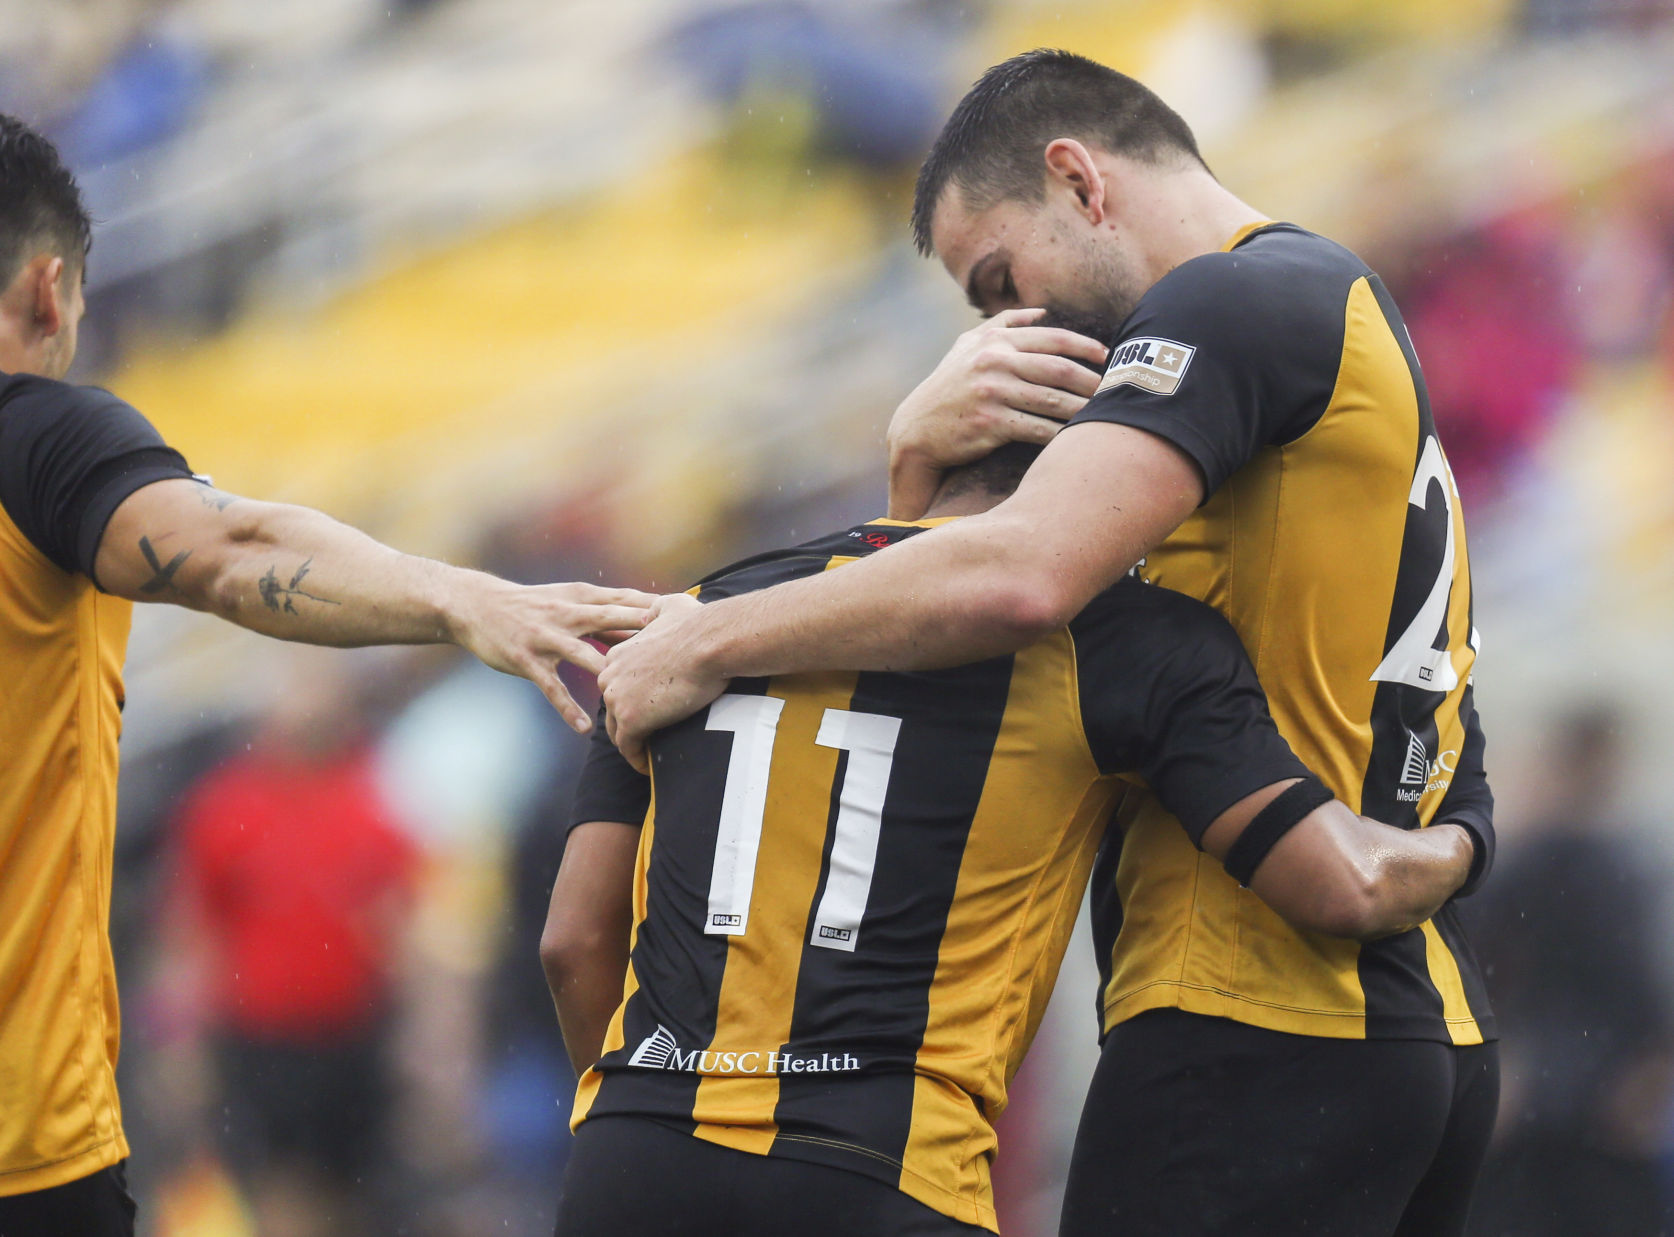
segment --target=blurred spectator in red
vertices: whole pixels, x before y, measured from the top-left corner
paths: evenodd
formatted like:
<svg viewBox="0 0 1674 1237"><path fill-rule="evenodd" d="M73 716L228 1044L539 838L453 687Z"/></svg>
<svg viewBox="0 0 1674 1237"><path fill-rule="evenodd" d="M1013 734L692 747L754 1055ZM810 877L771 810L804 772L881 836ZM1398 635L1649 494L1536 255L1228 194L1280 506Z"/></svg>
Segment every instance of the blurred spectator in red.
<svg viewBox="0 0 1674 1237"><path fill-rule="evenodd" d="M1659 881L1655 868L1621 826L1618 802L1623 779L1620 718L1612 708L1582 709L1564 721L1552 738L1545 814L1527 833L1502 847L1500 866L1479 896L1465 904L1504 1034L1504 1080L1497 1143L1484 1170L1471 1229L1484 1237L1650 1237L1674 1231L1674 1214L1659 1178L1658 1162L1674 1076L1674 1034L1660 960Z"/></svg>
<svg viewBox="0 0 1674 1237"><path fill-rule="evenodd" d="M416 876L416 849L390 819L369 772L364 713L341 669L319 655L299 654L283 699L246 750L213 769L186 794L176 828L184 938L198 954L206 1031L212 1042L227 1111L225 1154L245 1188L263 1237L312 1237L316 1234L379 1231L369 1193L389 1100L385 1077L394 963Z"/></svg>
<svg viewBox="0 0 1674 1237"><path fill-rule="evenodd" d="M1395 289L1425 373L1435 420L1466 505L1495 496L1505 472L1540 440L1576 372L1580 351L1566 306L1557 220L1544 212L1528 211L1502 216L1478 230L1454 236L1409 265L1404 287Z"/></svg>

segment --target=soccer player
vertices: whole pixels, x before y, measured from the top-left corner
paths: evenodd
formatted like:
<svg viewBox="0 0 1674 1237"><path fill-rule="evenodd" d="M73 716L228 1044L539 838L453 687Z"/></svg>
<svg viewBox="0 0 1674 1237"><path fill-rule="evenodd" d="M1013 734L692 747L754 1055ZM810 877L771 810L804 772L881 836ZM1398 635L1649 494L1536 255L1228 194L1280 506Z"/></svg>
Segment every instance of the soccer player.
<svg viewBox="0 0 1674 1237"><path fill-rule="evenodd" d="M1248 658L1225 620L1199 601L1124 577L1062 630L1020 652L941 672L800 675L736 682L706 712L655 737L653 779L635 772L600 736L580 786L543 950L573 1063L583 1070L558 1237L779 1234L792 1207L800 1234L949 1234L997 1227L989 1183L996 1118L1047 1001L1122 774L1139 776L1175 812L1185 838L1302 928L1370 937L1427 919L1467 876L1473 847L1461 828L1406 832L1354 817L1296 760L1274 726ZM712 601L813 574L896 547L951 516L983 510L1011 491L1037 447L1015 444L947 476L926 521L878 521L723 569L699 588Z"/></svg>
<svg viewBox="0 0 1674 1237"><path fill-rule="evenodd" d="M136 410L103 391L63 383L75 352L90 226L74 180L47 141L11 117L0 116L0 666L0 1007L0 1235L7 1237L111 1237L133 1233L133 1206L124 1183L125 1144L115 1082L119 1016L108 924L124 655L133 601L167 602L204 610L264 634L321 645L457 642L491 666L532 679L574 726L590 725L556 676L561 660L596 669L601 657L582 637L640 625L649 596L573 583L530 588L397 552L313 510L241 499L203 484Z"/></svg>
<svg viewBox="0 0 1674 1237"><path fill-rule="evenodd" d="M1491 865L1494 839L1471 684L1476 648L1463 518L1407 331L1382 282L1352 252L1292 224L1271 222L1213 178L1183 120L1140 83L1068 52L1035 51L990 69L958 105L923 166L914 205L915 233L992 322L974 331L898 413L892 432L893 515L917 516L937 470L971 456L963 439L991 437L995 393L1055 383L1033 351L1005 340L1042 304L1085 313L1113 346L1104 380L1007 502L828 577L815 576L657 621L611 657L601 678L616 740L636 762L647 735L704 705L736 678L820 670L925 670L1007 653L1060 626L1128 569L1217 607L1236 630L1299 757L1353 810L1410 829L1453 820L1473 835L1472 889ZM1480 973L1451 908L1404 933L1360 944L1299 931L1203 858L1157 796L1142 796L1094 883L1106 1040L1077 1141L1064 1220L1065 1234L1460 1234L1497 1101L1498 1058Z"/></svg>

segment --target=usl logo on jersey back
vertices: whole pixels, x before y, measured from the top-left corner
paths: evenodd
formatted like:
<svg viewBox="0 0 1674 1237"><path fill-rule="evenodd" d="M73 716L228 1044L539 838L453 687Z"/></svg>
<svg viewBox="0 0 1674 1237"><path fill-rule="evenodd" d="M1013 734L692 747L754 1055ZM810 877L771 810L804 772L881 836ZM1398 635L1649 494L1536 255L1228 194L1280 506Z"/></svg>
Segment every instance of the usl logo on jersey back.
<svg viewBox="0 0 1674 1237"><path fill-rule="evenodd" d="M1168 395L1177 390L1195 353L1194 347L1159 338L1136 338L1119 343L1112 352L1108 368L1097 390L1101 392L1123 384L1129 384L1159 395Z"/></svg>

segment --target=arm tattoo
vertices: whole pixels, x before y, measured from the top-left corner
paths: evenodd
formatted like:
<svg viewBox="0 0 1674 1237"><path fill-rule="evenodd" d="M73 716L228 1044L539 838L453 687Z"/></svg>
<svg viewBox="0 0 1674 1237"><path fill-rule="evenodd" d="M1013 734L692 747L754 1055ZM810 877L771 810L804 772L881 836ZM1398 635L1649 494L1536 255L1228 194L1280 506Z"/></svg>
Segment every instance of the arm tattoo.
<svg viewBox="0 0 1674 1237"><path fill-rule="evenodd" d="M200 499L204 506L218 511L222 511L240 500L239 496L228 494L206 486L200 491Z"/></svg>
<svg viewBox="0 0 1674 1237"><path fill-rule="evenodd" d="M150 580L140 586L140 592L150 594L159 592L166 588L179 588L174 583L173 578L179 569L190 556L191 550L180 551L166 565L162 563L147 537L142 535L138 543L140 551L155 574Z"/></svg>
<svg viewBox="0 0 1674 1237"><path fill-rule="evenodd" d="M287 584L281 584L276 574L276 565L270 567L258 583L259 595L271 611L298 614L294 604L294 598L301 597L330 605L340 605L339 601L315 595L300 588L300 584L309 572L312 560L311 555L298 569Z"/></svg>

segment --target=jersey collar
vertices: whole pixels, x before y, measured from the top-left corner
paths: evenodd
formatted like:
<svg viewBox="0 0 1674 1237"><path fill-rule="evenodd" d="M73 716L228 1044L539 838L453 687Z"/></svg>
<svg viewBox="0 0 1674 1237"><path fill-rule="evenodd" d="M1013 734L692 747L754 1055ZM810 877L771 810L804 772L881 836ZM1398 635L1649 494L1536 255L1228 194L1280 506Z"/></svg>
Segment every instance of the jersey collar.
<svg viewBox="0 0 1674 1237"><path fill-rule="evenodd" d="M1249 239L1254 233L1274 225L1275 221L1270 219L1261 219L1245 225L1237 230L1232 236L1222 247L1221 252L1230 252Z"/></svg>

